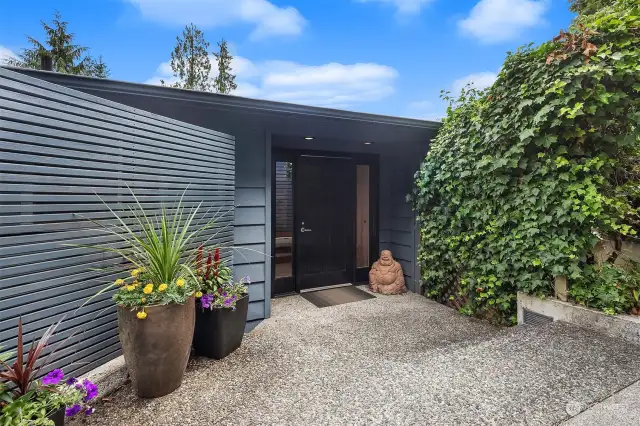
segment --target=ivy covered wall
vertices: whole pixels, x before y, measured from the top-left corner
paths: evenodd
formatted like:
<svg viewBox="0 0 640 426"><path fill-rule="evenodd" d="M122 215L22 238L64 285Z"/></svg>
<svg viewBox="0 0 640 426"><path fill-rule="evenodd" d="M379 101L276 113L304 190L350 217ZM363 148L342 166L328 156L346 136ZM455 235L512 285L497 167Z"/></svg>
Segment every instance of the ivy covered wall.
<svg viewBox="0 0 640 426"><path fill-rule="evenodd" d="M536 47L528 46L508 55L496 83L483 92L468 88L456 99L443 95L451 103L444 124L416 176L412 202L418 213L421 238L419 261L426 295L444 302L454 301L463 312L488 316L498 322L514 323L516 291L539 295L552 294L553 277L566 274L573 283L579 283L592 268L591 250L601 238L633 238L638 228L638 201L640 177L640 12L637 0L619 0L593 13L578 16L570 29L553 40Z"/></svg>

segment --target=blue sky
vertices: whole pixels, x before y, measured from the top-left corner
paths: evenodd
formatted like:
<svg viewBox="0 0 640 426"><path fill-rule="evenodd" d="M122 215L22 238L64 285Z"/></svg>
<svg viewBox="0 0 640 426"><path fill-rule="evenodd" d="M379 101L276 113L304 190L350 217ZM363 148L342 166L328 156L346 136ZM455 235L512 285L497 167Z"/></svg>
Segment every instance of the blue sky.
<svg viewBox="0 0 640 426"><path fill-rule="evenodd" d="M111 70L111 79L157 84L160 78L172 79L168 63L176 37L190 21L199 26L212 46L223 37L230 42L235 59L233 64L239 86L237 95L384 114L429 119L443 116L446 107L439 98L440 89L456 90L466 82L472 81L479 86L490 85L502 63L506 52L532 41L537 43L551 38L570 23L572 17L566 0L144 0L30 0L0 2L0 59L19 52L26 44L25 34L42 40L44 35L39 23L41 19L49 21L55 7L60 11L80 44L90 47L92 55L102 55Z"/></svg>

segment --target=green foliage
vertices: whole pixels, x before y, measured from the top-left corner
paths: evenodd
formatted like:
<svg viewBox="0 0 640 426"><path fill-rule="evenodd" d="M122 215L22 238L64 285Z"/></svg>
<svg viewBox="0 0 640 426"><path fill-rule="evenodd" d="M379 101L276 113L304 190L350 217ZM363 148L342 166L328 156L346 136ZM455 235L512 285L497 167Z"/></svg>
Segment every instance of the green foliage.
<svg viewBox="0 0 640 426"><path fill-rule="evenodd" d="M52 57L54 71L62 73L107 78L110 72L101 56L97 59L87 54L89 48L74 44L74 35L67 30L68 22L64 21L60 13L55 11L52 23L48 24L41 20L42 26L47 36L44 44L32 37L27 36L27 40L33 47L22 51L17 59L8 59L7 65L25 68L40 69L41 65L41 54Z"/></svg>
<svg viewBox="0 0 640 426"><path fill-rule="evenodd" d="M235 81L235 75L232 73L231 62L233 58L228 51L227 43L224 39L218 42L219 52L214 52L217 61L218 69L218 75L215 79L213 85L217 93L229 94L238 87Z"/></svg>
<svg viewBox="0 0 640 426"><path fill-rule="evenodd" d="M171 55L171 66L174 76L179 80L172 85L172 87L194 90L205 91L210 91L210 84L209 77L211 69L211 64L208 51L209 43L205 40L203 32L192 23L186 27L183 32L182 38L176 37L177 43ZM163 85L166 83L161 81Z"/></svg>
<svg viewBox="0 0 640 426"><path fill-rule="evenodd" d="M536 295L551 294L553 277L564 274L574 281L583 278L582 268L600 235L633 235L637 226L640 140L640 14L636 0L622 0L593 14L578 17L571 31L537 47L528 46L508 55L496 83L484 92L466 88L457 99L442 95L451 102L446 119L416 177L412 198L419 217L421 232L420 261L426 295L445 302L454 287L466 301L463 311L470 314L484 314L508 323L515 321L515 297L517 290Z"/></svg>
<svg viewBox="0 0 640 426"><path fill-rule="evenodd" d="M195 270L197 250L191 248L202 233L213 226L215 217L209 219L208 211L203 214L199 214L201 203L189 209L182 204L186 189L177 204L168 208L162 204L159 214L154 215L147 213L131 190L136 205L119 213L114 211L103 201L116 220L113 224L105 223L89 219L98 226L98 230L119 238L118 242L107 245L91 245L83 246L107 252L118 253L126 262L121 269L130 270L127 277L119 279L99 292L100 294L115 287L121 287L114 295L114 300L119 305L134 308L175 303L183 303L197 291L198 285ZM146 315L138 315L142 320ZM139 314L145 313L143 309Z"/></svg>
<svg viewBox="0 0 640 426"><path fill-rule="evenodd" d="M591 308L600 309L609 314L627 313L637 306L637 300L640 289L640 269L636 263L630 263L622 267L608 263L604 263L600 265L586 265L580 278L572 282L569 292L570 296L578 303Z"/></svg>
<svg viewBox="0 0 640 426"><path fill-rule="evenodd" d="M55 409L46 405L41 399L37 397L35 392L30 392L29 394L11 401L2 408L0 419L0 426L54 426L54 422L46 417L53 413Z"/></svg>
<svg viewBox="0 0 640 426"><path fill-rule="evenodd" d="M604 8L612 4L612 0L569 0L570 6L570 10L577 13L584 15L591 14L595 13Z"/></svg>
<svg viewBox="0 0 640 426"><path fill-rule="evenodd" d="M84 394L82 390L73 386L68 386L63 384L52 389L40 388L41 389L31 391L23 396L12 400L2 407L0 422L0 426L52 426L55 424L47 417L60 408L67 407L77 404L84 404L83 401Z"/></svg>

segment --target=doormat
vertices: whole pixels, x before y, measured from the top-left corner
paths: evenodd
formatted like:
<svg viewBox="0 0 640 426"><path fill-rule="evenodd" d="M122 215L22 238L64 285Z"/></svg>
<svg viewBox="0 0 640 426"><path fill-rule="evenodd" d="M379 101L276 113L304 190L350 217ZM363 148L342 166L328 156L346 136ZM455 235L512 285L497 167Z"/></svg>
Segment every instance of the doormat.
<svg viewBox="0 0 640 426"><path fill-rule="evenodd" d="M347 286L310 292L301 293L301 296L319 308L321 308L370 299L375 298L375 296L351 285L352 286Z"/></svg>

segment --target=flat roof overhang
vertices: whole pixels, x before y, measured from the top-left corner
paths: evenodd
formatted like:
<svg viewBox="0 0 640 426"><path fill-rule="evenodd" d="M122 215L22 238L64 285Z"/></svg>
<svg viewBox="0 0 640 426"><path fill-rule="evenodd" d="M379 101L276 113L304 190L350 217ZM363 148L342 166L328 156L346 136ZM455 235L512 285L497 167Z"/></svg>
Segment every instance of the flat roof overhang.
<svg viewBox="0 0 640 426"><path fill-rule="evenodd" d="M216 114L216 123L224 122L229 124L229 129L221 129L219 124L211 127L228 133L239 125L244 125L253 127L260 126L280 135L299 136L310 136L320 139L381 143L415 143L428 145L441 125L437 122L407 118L372 114L247 98L208 92L203 92L152 85L127 82L28 69L10 68L15 71L73 89L88 93L141 109L198 125L202 125L202 118L190 120L191 115L184 112L188 110L196 111L200 114L210 111Z"/></svg>

